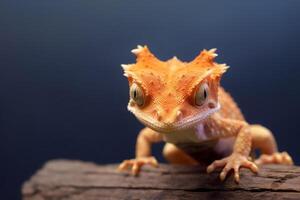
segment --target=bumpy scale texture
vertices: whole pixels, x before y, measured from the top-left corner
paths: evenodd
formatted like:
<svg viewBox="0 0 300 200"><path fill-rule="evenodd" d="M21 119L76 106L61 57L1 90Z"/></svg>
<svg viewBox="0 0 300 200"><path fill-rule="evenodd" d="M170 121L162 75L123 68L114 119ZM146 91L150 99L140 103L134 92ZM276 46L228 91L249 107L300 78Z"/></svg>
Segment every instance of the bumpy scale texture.
<svg viewBox="0 0 300 200"><path fill-rule="evenodd" d="M162 61L155 57L146 46L139 46L132 51L136 56L136 63L122 66L124 70L124 75L128 78L130 90L130 100L127 108L147 127L140 132L137 139L135 159L126 160L119 166L119 170L131 169L133 174L138 174L142 165L147 164L157 166L158 164L155 158L151 156L151 144L160 141L165 141L164 156L171 163L192 165L199 164L208 165L206 170L210 173L217 168L223 168L220 177L223 181L230 170L234 171L235 182L239 182L239 171L240 167L248 168L254 172L258 171L257 164L272 163L292 164L292 158L285 152L279 153L272 133L267 129L259 125L251 125L246 122L239 108L233 99L220 85L221 77L228 67L224 64L219 64L214 61L216 49L204 50L191 62L183 62L175 57L166 61ZM256 148L261 149L262 155L254 162L249 156L251 151Z"/></svg>

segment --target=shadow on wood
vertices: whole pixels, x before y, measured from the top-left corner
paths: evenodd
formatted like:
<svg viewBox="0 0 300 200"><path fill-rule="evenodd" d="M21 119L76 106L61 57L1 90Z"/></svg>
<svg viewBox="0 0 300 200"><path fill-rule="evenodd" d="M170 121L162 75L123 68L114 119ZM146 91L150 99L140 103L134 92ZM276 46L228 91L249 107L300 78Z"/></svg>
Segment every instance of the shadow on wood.
<svg viewBox="0 0 300 200"><path fill-rule="evenodd" d="M28 181L23 186L22 190L23 200L45 200L62 199L67 200L72 199L77 200L120 199L168 199L172 200L177 199L251 199L255 198L274 199L300 199L300 167L294 166L268 165L261 167L259 174L255 175L245 169L241 169L241 181L239 185L235 184L232 177L228 178L224 183L219 182L218 173L208 175L203 168L196 167L176 166L161 164L159 168L144 167L139 177L134 177L126 173L120 173L116 171L117 165L113 164L107 165L98 165L88 162L65 160L54 160L49 162Z"/></svg>

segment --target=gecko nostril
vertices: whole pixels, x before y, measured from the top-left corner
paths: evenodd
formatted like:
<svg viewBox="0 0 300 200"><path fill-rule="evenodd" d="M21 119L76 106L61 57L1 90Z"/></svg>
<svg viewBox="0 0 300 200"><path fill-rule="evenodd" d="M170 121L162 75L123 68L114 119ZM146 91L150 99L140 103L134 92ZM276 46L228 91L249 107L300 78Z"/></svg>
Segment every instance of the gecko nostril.
<svg viewBox="0 0 300 200"><path fill-rule="evenodd" d="M160 121L161 121L162 118L161 115L157 115L157 120Z"/></svg>
<svg viewBox="0 0 300 200"><path fill-rule="evenodd" d="M161 113L160 111L156 110L155 109L154 114L155 116L158 121L161 121L162 118Z"/></svg>
<svg viewBox="0 0 300 200"><path fill-rule="evenodd" d="M183 114L181 110L178 110L176 114L176 120L181 120Z"/></svg>
<svg viewBox="0 0 300 200"><path fill-rule="evenodd" d="M212 102L209 102L208 105L208 107L212 109L215 108L216 108L216 103Z"/></svg>

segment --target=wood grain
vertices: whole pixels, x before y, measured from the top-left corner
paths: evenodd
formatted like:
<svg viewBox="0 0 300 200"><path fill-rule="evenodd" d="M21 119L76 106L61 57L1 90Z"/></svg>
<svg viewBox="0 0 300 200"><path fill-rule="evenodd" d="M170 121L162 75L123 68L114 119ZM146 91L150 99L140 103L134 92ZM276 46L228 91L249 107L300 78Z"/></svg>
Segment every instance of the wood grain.
<svg viewBox="0 0 300 200"><path fill-rule="evenodd" d="M138 177L134 177L127 173L120 173L116 170L117 164L101 165L97 165L93 163L87 162L67 160L54 160L46 163L31 179L24 183L22 190L23 200L46 200L61 199L68 200L72 199L76 200L121 199L168 199L172 200L181 199L251 199L255 198L272 199L300 199L300 167L294 166L272 165L266 165L261 167L259 173L256 175L245 169L241 169L241 180L240 184L235 184L231 176L223 183L219 182L218 173L214 173L209 175L205 173L205 169L198 167L176 166L161 164L159 168L144 167L141 173Z"/></svg>

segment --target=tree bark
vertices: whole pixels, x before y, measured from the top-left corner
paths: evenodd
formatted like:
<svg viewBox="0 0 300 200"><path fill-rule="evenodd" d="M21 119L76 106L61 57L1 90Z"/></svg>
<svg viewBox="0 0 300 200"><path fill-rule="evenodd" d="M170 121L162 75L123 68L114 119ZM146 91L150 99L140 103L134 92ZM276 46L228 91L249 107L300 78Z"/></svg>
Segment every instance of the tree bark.
<svg viewBox="0 0 300 200"><path fill-rule="evenodd" d="M241 179L240 184L235 184L232 177L226 179L223 183L219 181L218 173L206 174L205 169L200 167L177 166L161 164L159 168L153 168L145 166L137 178L127 173L121 173L116 170L117 164L101 165L87 162L66 160L54 160L46 163L45 166L34 175L23 185L22 190L23 200L52 200L56 199L71 200L126 199L168 199L172 200L181 199L249 199L259 198L270 199L300 199L300 167L294 166L272 165L266 165L261 167L259 172L256 176L246 169L241 169Z"/></svg>

